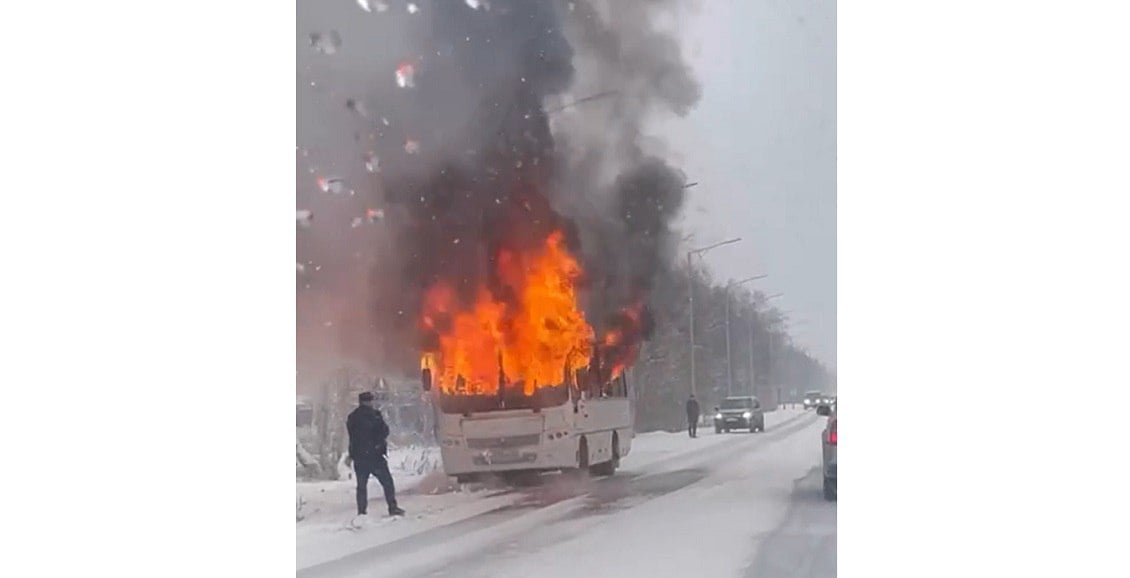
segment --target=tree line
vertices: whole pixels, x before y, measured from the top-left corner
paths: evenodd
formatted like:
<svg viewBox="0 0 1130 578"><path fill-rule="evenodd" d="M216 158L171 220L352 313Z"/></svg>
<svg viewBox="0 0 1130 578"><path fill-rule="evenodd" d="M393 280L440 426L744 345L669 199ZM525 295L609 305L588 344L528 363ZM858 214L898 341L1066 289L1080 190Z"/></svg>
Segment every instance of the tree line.
<svg viewBox="0 0 1130 578"><path fill-rule="evenodd" d="M835 376L831 370L793 341L788 332L786 315L767 301L765 294L742 286L732 287L716 283L705 270L672 269L667 275L668 281L657 286L652 296L655 331L642 348L640 356L630 375L636 394L636 431L675 430L685 426L684 403L691 393L689 315L689 287L694 286L695 364L697 397L704 412L719 404L731 392L730 377L734 395L756 395L770 408L778 403L795 401L794 391L800 396L807 390L834 390ZM726 340L727 299L729 299L730 366L727 370Z"/></svg>

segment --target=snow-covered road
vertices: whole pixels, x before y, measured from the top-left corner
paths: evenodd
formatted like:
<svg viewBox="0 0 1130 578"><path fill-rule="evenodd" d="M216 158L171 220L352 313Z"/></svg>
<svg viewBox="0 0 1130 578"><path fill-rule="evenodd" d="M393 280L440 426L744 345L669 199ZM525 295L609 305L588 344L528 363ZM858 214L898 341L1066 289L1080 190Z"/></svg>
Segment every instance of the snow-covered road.
<svg viewBox="0 0 1130 578"><path fill-rule="evenodd" d="M755 560L744 573L745 578L831 578L836 576L836 506L824 500L820 467L814 467L807 476L798 482L791 498L791 505L786 518L763 542Z"/></svg>
<svg viewBox="0 0 1130 578"><path fill-rule="evenodd" d="M403 502L410 515L404 519L381 523L358 532L340 531L325 535L299 529L299 576L393 576L572 577L675 576L695 574L718 576L822 576L835 571L835 505L819 501L819 477L811 490L814 469L820 462L819 433L824 420L811 413L786 410L767 414L767 431L762 434L716 434L706 430L694 441L683 434L648 434L638 437L616 476L582 481L562 476L545 476L543 485L515 491L407 496Z"/></svg>

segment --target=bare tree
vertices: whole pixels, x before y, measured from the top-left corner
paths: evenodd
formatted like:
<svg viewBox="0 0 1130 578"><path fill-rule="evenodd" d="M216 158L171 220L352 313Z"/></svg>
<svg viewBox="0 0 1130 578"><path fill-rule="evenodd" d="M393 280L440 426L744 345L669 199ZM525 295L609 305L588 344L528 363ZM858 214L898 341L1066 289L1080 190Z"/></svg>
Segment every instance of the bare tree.
<svg viewBox="0 0 1130 578"><path fill-rule="evenodd" d="M314 453L312 457L316 464L319 475L329 479L339 479L339 465L345 457L348 447L348 435L345 428L345 419L353 407L359 393L371 388L374 382L372 377L354 368L346 366L335 370L323 381L314 414Z"/></svg>

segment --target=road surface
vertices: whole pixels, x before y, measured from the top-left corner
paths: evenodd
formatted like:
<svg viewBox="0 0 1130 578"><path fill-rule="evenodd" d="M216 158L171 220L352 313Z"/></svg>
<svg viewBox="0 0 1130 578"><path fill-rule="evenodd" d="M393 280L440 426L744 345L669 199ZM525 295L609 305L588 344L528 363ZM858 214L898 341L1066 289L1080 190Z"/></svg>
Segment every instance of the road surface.
<svg viewBox="0 0 1130 578"><path fill-rule="evenodd" d="M786 520L762 543L754 563L745 571L744 578L834 578L836 574L836 504L826 502L823 496L821 472L819 467L814 467L807 476L799 482L791 498L791 504Z"/></svg>
<svg viewBox="0 0 1130 578"><path fill-rule="evenodd" d="M716 435L704 429L694 441L672 433L640 436L614 477L582 480L560 475L545 475L534 487L467 495L468 504L491 504L463 515L435 515L439 522L429 523L422 514L418 520L383 522L360 533L341 534L355 546L345 555L314 556L299 535L299 578L332 577L556 577L686 576L698 575L770 578L835 576L835 504L822 501L819 475L821 418L810 412L767 413L767 432L756 434L737 433ZM418 510L433 497L420 496L414 509Z"/></svg>

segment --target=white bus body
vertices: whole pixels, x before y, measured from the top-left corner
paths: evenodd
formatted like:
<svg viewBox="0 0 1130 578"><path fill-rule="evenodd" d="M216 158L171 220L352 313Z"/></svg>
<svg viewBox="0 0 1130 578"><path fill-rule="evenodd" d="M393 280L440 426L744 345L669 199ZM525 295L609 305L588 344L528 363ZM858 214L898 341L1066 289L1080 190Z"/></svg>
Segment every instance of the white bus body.
<svg viewBox="0 0 1130 578"><path fill-rule="evenodd" d="M622 375L603 391L570 389L564 402L524 408L508 409L503 407L463 411L456 396L437 394L444 398L436 404L437 428L444 470L447 475L469 480L486 473L509 473L590 468L596 474L610 475L619 464L619 460L629 454L634 433L634 411L628 395L626 378Z"/></svg>

